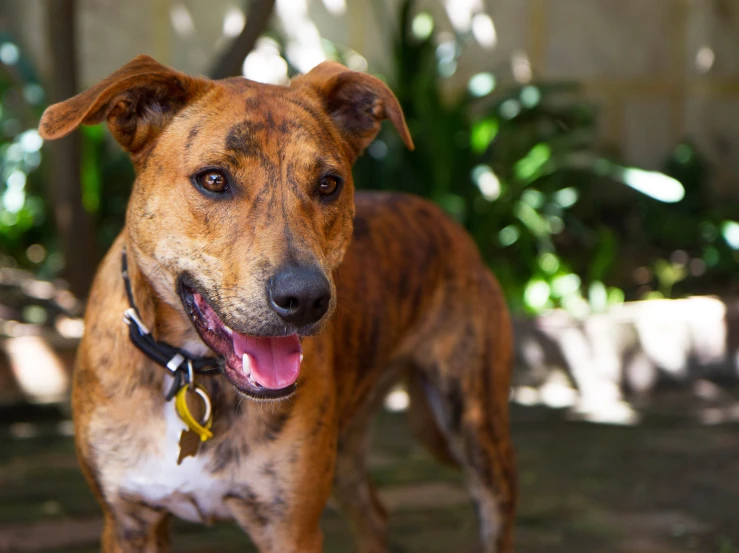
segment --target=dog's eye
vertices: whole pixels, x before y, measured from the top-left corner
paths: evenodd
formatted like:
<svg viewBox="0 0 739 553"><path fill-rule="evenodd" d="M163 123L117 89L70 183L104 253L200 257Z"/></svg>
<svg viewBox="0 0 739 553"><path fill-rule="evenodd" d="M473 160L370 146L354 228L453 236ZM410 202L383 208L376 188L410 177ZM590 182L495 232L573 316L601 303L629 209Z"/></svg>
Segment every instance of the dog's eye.
<svg viewBox="0 0 739 553"><path fill-rule="evenodd" d="M216 170L208 170L196 176L196 180L197 184L206 190L218 194L226 192L228 189L228 181L224 173Z"/></svg>
<svg viewBox="0 0 739 553"><path fill-rule="evenodd" d="M318 191L321 196L327 199L332 197L336 195L339 191L341 187L341 178L329 175L328 175L322 177L319 184Z"/></svg>

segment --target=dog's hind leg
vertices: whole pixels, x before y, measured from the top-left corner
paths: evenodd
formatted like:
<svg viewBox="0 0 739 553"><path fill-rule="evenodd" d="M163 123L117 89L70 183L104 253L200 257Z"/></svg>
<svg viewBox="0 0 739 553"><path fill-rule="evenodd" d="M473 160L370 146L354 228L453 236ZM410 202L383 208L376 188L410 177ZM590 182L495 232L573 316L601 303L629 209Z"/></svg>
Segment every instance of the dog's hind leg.
<svg viewBox="0 0 739 553"><path fill-rule="evenodd" d="M513 455L507 422L507 407L505 415L496 405L485 405L481 400L478 404L465 406L461 431L462 463L467 479L469 491L476 509L485 553L511 553L513 549L513 532L516 498L516 478Z"/></svg>
<svg viewBox="0 0 739 553"><path fill-rule="evenodd" d="M387 549L387 512L381 504L369 477L366 462L369 446L369 417L363 417L349 432L345 432L339 442L338 452L333 492L334 496L351 525L356 539L358 553L385 553Z"/></svg>
<svg viewBox="0 0 739 553"><path fill-rule="evenodd" d="M447 440L447 448L435 448L437 453L449 453L465 473L470 494L476 509L485 553L509 553L513 551L513 529L516 499L516 477L513 451L510 436L508 407L512 350L512 336L507 311L493 289L483 286L477 304L465 306L460 302L453 306L424 339L425 347L418 349L414 360L415 370L411 376L412 400L425 399L427 406L420 410L416 406L411 410L431 413L440 432Z"/></svg>

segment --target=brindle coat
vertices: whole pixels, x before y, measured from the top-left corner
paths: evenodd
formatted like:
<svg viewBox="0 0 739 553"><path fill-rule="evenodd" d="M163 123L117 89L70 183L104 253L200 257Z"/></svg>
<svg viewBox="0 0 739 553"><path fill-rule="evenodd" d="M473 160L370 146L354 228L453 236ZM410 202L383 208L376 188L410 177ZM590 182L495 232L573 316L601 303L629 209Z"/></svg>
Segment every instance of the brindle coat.
<svg viewBox="0 0 739 553"><path fill-rule="evenodd" d="M354 194L350 166L378 132L382 119L389 118L410 147L412 143L396 98L380 80L328 61L285 87L260 84L239 78L214 81L186 76L141 55L94 87L45 111L39 130L46 139L60 138L80 125L105 122L132 159L137 173L123 231L101 264L89 298L85 334L79 350L72 396L79 462L104 511L103 552L168 551L170 514L196 521L235 519L262 552L317 552L323 550L319 519L332 489L355 529L359 552L374 553L386 550L386 515L366 474L368 420L390 386L403 376L409 379L413 404L411 418L421 437L437 454L462 466L479 518L485 552L511 552L516 478L509 434L508 401L512 338L507 310L500 291L468 236L433 205L413 197L395 194ZM286 401L262 403L241 398L222 375L199 378L214 403L214 438L204 444L197 456L176 465L178 435L182 427L163 393L172 379L131 344L121 317L128 304L121 275L121 248L127 248L134 295L143 318L158 338L200 355L209 355L183 308L175 286L180 274L196 275L219 315L233 328L247 334L268 335L285 331L265 302L265 281L286 258L318 264L330 281L333 301L322 332L302 339L305 356L296 394ZM191 175L209 165L224 169L235 184L229 198L208 198L191 183ZM337 200L322 203L315 195L316 180L327 167L346 181Z"/></svg>

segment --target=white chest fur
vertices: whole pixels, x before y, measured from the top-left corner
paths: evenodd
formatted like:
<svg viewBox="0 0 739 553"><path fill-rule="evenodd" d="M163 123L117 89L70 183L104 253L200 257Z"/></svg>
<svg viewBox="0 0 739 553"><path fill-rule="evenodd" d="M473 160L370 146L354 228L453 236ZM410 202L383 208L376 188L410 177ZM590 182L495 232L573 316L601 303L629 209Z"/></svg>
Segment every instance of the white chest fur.
<svg viewBox="0 0 739 553"><path fill-rule="evenodd" d="M118 496L137 498L150 505L164 508L176 516L192 522L205 522L209 519L229 519L231 515L223 499L234 491L234 474L227 474L221 477L213 475L210 469L213 461L212 453L202 453L185 459L177 466L180 434L185 427L176 414L172 402L164 404L165 431L163 436L158 436L160 442L158 448L149 448L156 453L139 457L133 465L115 474L103 474L104 489Z"/></svg>

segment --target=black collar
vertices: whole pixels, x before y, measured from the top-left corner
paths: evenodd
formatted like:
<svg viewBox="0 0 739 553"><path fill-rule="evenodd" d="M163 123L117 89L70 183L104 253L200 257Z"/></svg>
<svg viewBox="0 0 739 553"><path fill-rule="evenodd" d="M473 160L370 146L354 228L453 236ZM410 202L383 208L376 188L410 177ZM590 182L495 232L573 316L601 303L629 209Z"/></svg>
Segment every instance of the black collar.
<svg viewBox="0 0 739 553"><path fill-rule="evenodd" d="M139 312L135 304L128 269L126 250L124 246L122 253L122 274L130 307L125 310L123 320L129 327L129 336L132 343L148 357L171 372L174 379L172 386L166 396L167 401L171 400L182 386L191 382L194 374L212 374L220 372L220 364L218 358L208 357L194 357L187 352L164 342L156 340L142 320Z"/></svg>

